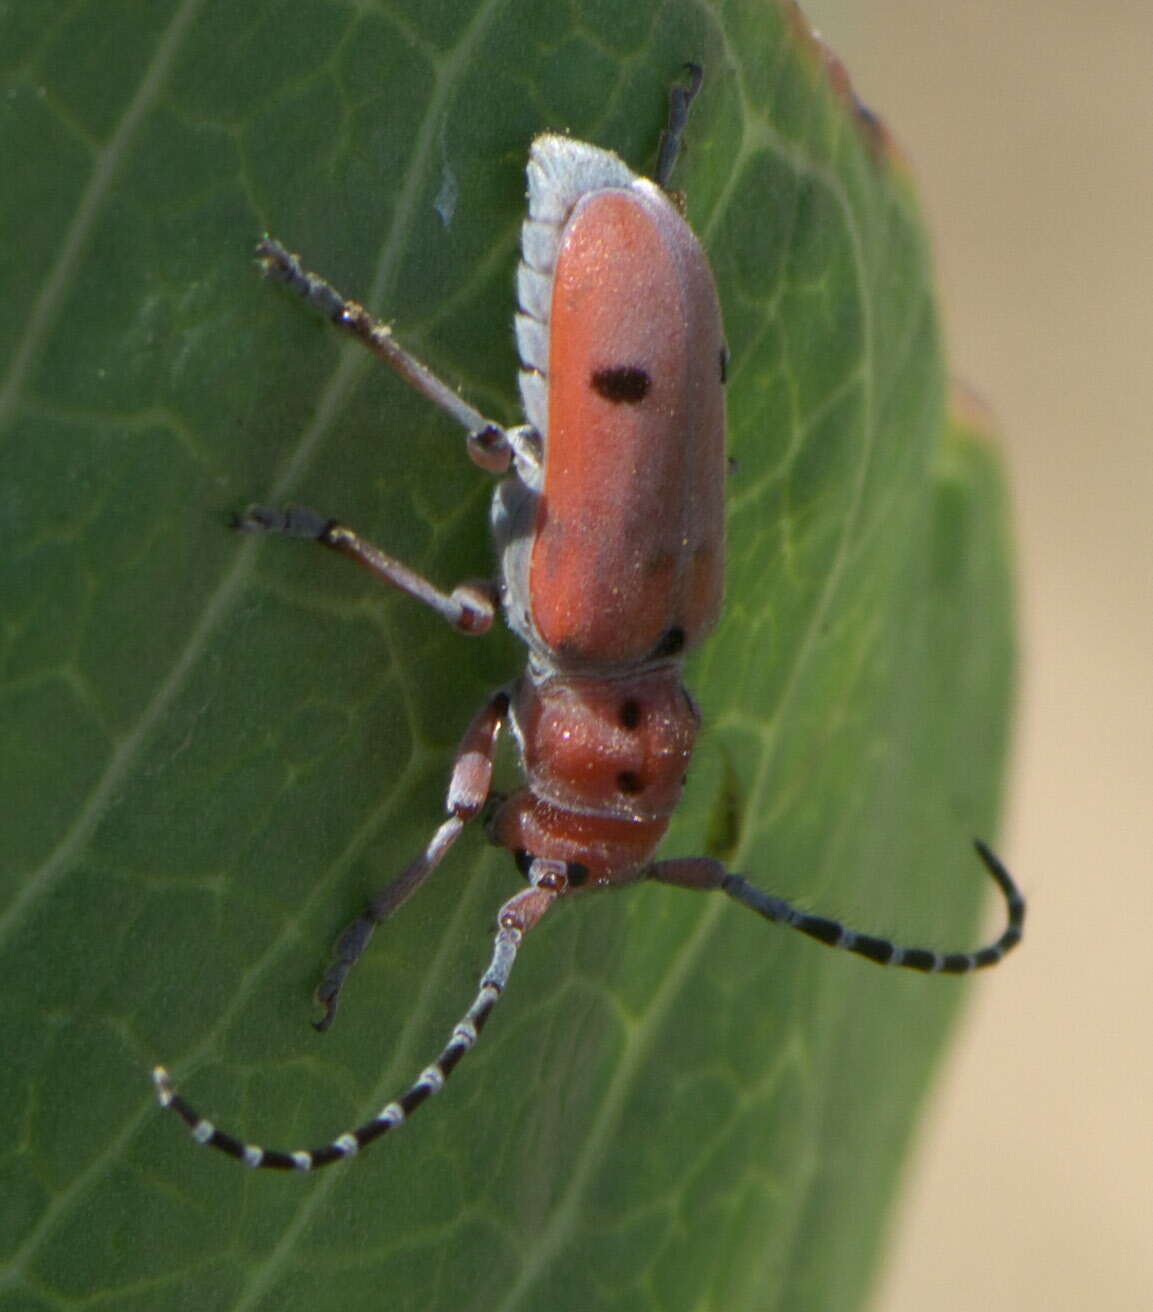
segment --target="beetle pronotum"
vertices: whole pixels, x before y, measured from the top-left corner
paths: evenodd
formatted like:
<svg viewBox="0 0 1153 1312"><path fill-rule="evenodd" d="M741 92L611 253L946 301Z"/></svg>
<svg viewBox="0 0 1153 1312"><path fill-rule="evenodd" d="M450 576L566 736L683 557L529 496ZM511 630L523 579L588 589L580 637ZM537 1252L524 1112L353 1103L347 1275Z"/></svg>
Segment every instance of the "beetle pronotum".
<svg viewBox="0 0 1153 1312"><path fill-rule="evenodd" d="M1008 924L996 941L974 952L939 953L861 934L762 892L712 858L653 859L680 798L700 716L682 681L682 660L715 626L723 600L725 343L714 282L704 252L667 191L689 105L700 85L700 70L691 65L689 86L674 86L654 182L638 176L612 152L556 134L537 136L530 153L516 324L526 425L506 430L474 410L394 341L388 328L304 268L281 244L266 238L258 248L268 276L285 283L378 355L466 429L469 456L486 471L510 475L497 486L492 516L501 577L492 587L462 586L447 594L346 527L307 510L251 508L238 522L241 529L312 539L348 556L470 634L487 630L498 606L530 651L526 673L493 696L469 724L457 753L446 800L447 816L418 858L344 931L318 993L330 1025L347 975L379 925L421 886L488 799L498 734L507 723L519 748L526 785L498 804L489 824L492 840L513 852L529 886L500 907L493 955L474 1000L441 1053L406 1092L364 1124L313 1150L265 1150L218 1129L184 1101L161 1066L153 1072L159 1100L183 1117L194 1137L255 1167L307 1171L347 1158L395 1127L438 1090L475 1042L507 984L521 942L555 902L573 891L651 879L689 889L722 891L763 917L878 963L932 973L963 974L995 964L1020 940L1026 906L1010 875L985 844L976 850L1007 902Z"/></svg>

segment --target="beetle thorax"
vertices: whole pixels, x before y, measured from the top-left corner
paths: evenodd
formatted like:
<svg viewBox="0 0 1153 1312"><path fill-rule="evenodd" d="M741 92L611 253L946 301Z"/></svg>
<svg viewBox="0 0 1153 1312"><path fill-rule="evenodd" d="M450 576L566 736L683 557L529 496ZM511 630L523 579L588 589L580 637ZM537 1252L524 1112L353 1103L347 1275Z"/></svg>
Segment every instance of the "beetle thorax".
<svg viewBox="0 0 1153 1312"><path fill-rule="evenodd" d="M650 860L678 804L697 732L698 714L673 663L618 678L585 678L551 674L526 676L517 687L512 708L513 725L521 750L528 787L508 798L492 820L493 838L501 845L536 856L576 862L586 867L595 885L634 877Z"/></svg>

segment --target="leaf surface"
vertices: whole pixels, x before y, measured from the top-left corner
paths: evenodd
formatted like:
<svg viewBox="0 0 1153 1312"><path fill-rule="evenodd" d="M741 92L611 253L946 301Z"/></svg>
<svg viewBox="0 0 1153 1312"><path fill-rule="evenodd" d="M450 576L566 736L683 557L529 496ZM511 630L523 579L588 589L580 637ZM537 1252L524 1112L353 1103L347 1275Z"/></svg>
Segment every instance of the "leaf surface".
<svg viewBox="0 0 1153 1312"><path fill-rule="evenodd" d="M401 339L494 418L516 422L512 285L527 146L535 131L564 129L651 168L668 82L688 57L709 71L678 177L718 278L730 347L730 559L725 620L688 675L706 723L685 806L663 851L720 854L761 886L870 931L956 949L975 941L983 881L968 840L992 833L1012 667L1002 499L997 462L969 419L950 421L924 239L903 167L793 10L760 4L366 3L101 0L101 4L16 6L4 14L0 280L1 595L0 936L7 1056L0 1074L0 1310L53 1309L82 1300L119 1309L531 1309L848 1308L863 1299L916 1107L960 995L957 983L880 970L764 924L723 900L651 886L572 900L534 932L482 1044L417 1121L357 1163L305 1179L249 1172L195 1146L152 1101L147 1070L162 1059L206 1115L268 1146L314 1145L377 1111L433 1057L473 995L499 904L518 887L512 860L467 833L431 884L378 935L330 1035L312 1033L310 996L337 931L425 842L440 819L452 748L474 709L524 663L505 632L474 642L320 550L231 534L229 516L248 502L300 501L341 517L444 586L491 571L485 484L452 425L252 269L251 246L266 229L393 322Z"/></svg>

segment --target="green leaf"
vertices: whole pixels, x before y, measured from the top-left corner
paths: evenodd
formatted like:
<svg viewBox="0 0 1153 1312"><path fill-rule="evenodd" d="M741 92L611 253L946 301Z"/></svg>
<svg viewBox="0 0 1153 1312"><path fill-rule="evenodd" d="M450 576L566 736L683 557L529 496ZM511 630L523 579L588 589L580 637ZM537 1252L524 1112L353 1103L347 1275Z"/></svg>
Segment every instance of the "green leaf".
<svg viewBox="0 0 1153 1312"><path fill-rule="evenodd" d="M743 0L729 4L271 0L11 6L0 19L5 89L0 204L3 663L0 672L5 1058L0 1076L0 1311L91 1305L131 1309L847 1309L865 1298L903 1149L962 986L871 966L767 925L725 900L653 886L573 899L534 932L484 1040L430 1109L359 1162L308 1179L249 1172L197 1146L154 1103L147 1072L162 1059L205 1114L266 1145L315 1144L374 1113L433 1057L473 995L499 905L519 884L510 858L467 833L430 885L376 939L330 1035L313 1034L310 996L336 932L423 845L440 818L453 743L486 694L515 675L525 654L505 632L472 642L326 553L296 543L237 539L228 517L250 501L299 500L344 518L441 584L488 573L487 486L451 423L253 270L251 247L265 229L394 321L399 337L489 414L516 421L512 283L527 144L539 129L566 129L650 168L668 84L688 57L708 69L678 179L717 273L732 354L729 604L721 628L688 672L706 724L687 799L664 853L719 853L761 886L871 931L956 949L976 940L984 881L968 840L994 828L1012 660L998 463L967 420L949 428L926 250L909 186L880 126L860 110L794 10Z"/></svg>

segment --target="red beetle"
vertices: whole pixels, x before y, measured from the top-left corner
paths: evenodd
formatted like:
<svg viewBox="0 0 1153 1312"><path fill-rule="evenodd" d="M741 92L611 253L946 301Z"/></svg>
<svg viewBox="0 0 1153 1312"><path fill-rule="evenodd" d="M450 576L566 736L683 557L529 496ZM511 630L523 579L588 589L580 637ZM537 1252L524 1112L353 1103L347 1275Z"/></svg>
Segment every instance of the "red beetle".
<svg viewBox="0 0 1153 1312"><path fill-rule="evenodd" d="M766 918L882 964L957 975L995 964L1021 939L1025 904L1006 869L981 842L976 850L1006 898L1009 923L997 941L975 952L942 954L860 934L761 892L711 858L653 860L680 798L699 723L698 710L682 682L682 661L718 622L723 591L726 351L716 290L705 254L666 188L701 71L692 65L688 87L674 86L654 183L635 174L613 152L550 133L533 141L528 166L529 210L522 232L517 324L526 425L507 431L476 412L393 340L389 329L313 274L271 238L258 247L267 275L287 284L381 357L468 431L468 453L486 471L511 474L495 490L492 524L502 566L497 586L463 585L447 595L348 528L306 510L250 509L238 527L318 540L428 605L465 633L484 632L498 604L529 649L528 671L487 703L470 724L458 750L446 801L448 814L421 855L344 931L318 995L330 1025L346 976L379 925L423 883L488 799L497 737L507 720L519 747L526 785L498 805L489 823L492 838L513 852L529 886L501 906L493 956L474 1001L440 1054L411 1087L370 1121L315 1150L279 1151L248 1145L205 1120L176 1092L164 1067L153 1072L159 1100L182 1116L196 1138L255 1167L308 1171L352 1156L400 1123L441 1087L476 1039L504 990L522 940L556 901L573 891L651 879L696 890L721 890Z"/></svg>

